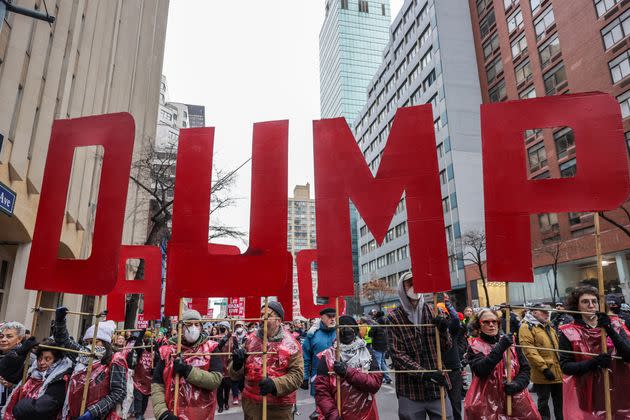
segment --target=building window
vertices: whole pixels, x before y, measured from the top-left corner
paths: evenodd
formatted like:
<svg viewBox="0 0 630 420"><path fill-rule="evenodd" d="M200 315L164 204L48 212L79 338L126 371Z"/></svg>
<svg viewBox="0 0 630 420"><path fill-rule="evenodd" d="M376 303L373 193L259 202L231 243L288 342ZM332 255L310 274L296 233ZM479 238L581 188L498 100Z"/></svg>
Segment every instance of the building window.
<svg viewBox="0 0 630 420"><path fill-rule="evenodd" d="M621 109L621 113L623 118L630 116L630 90L617 97L618 102L620 103Z"/></svg>
<svg viewBox="0 0 630 420"><path fill-rule="evenodd" d="M358 4L359 8L359 12L369 13L368 5L368 1L366 0L359 0Z"/></svg>
<svg viewBox="0 0 630 420"><path fill-rule="evenodd" d="M556 150L558 160L570 155L568 154L573 150L574 146L574 135L572 129L567 127L553 134Z"/></svg>
<svg viewBox="0 0 630 420"><path fill-rule="evenodd" d="M541 0L530 0L530 4L532 16L533 16L537 13L540 8Z"/></svg>
<svg viewBox="0 0 630 420"><path fill-rule="evenodd" d="M425 91L431 86L432 86L436 79L435 72L433 69L425 79L424 78L423 85L423 90L425 90Z"/></svg>
<svg viewBox="0 0 630 420"><path fill-rule="evenodd" d="M613 7L616 6L614 5L618 3L622 0L595 0L595 5L597 13L597 16L600 17Z"/></svg>
<svg viewBox="0 0 630 420"><path fill-rule="evenodd" d="M562 178L573 177L575 176L577 170L576 165L576 158L569 160L561 164L560 165L560 173Z"/></svg>
<svg viewBox="0 0 630 420"><path fill-rule="evenodd" d="M522 99L526 99L535 98L536 96L535 88L536 87L532 86L529 88L519 93L519 98Z"/></svg>
<svg viewBox="0 0 630 420"><path fill-rule="evenodd" d="M496 80L498 75L503 71L503 66L501 56L499 56L491 63L486 67L487 83L490 84Z"/></svg>
<svg viewBox="0 0 630 420"><path fill-rule="evenodd" d="M626 77L630 72L630 55L627 50L620 55L608 63L613 83L617 83Z"/></svg>
<svg viewBox="0 0 630 420"><path fill-rule="evenodd" d="M440 181L441 185L445 185L447 182L446 170L441 170L439 174L440 176Z"/></svg>
<svg viewBox="0 0 630 420"><path fill-rule="evenodd" d="M476 3L478 15L481 16L482 14L485 10L487 6L492 4L492 0L477 0Z"/></svg>
<svg viewBox="0 0 630 420"><path fill-rule="evenodd" d="M448 213L450 211L449 198L450 197L445 197L447 198L442 199L443 207L443 211L444 213Z"/></svg>
<svg viewBox="0 0 630 420"><path fill-rule="evenodd" d="M544 44L539 47L539 52L542 69L543 68L550 63L552 59L556 54L560 52L560 48L558 35L556 33L551 39L547 40Z"/></svg>
<svg viewBox="0 0 630 420"><path fill-rule="evenodd" d="M348 0L340 0L341 8L342 9L347 10L348 8Z"/></svg>
<svg viewBox="0 0 630 420"><path fill-rule="evenodd" d="M498 102L504 100L506 97L506 91L505 82L506 81L502 80L493 88L489 90L489 98L490 102Z"/></svg>
<svg viewBox="0 0 630 420"><path fill-rule="evenodd" d="M557 213L544 213L538 215L540 230L543 232L555 231L559 230L558 217Z"/></svg>
<svg viewBox="0 0 630 420"><path fill-rule="evenodd" d="M535 172L547 166L547 160L546 151L544 146L544 142L541 142L536 145L527 149L528 155L529 168L530 172Z"/></svg>
<svg viewBox="0 0 630 420"><path fill-rule="evenodd" d="M432 60L432 51L433 50L429 49L426 54L422 57L420 61L420 65L421 69L424 69Z"/></svg>
<svg viewBox="0 0 630 420"><path fill-rule="evenodd" d="M601 33L604 43L606 49L610 48L618 42L625 38L630 32L630 11L626 11L625 13L605 27L601 31Z"/></svg>
<svg viewBox="0 0 630 420"><path fill-rule="evenodd" d="M481 20L479 24L480 26L480 35L482 39L490 32L491 28L495 25L496 19L495 15L494 10L491 10L491 11L485 18Z"/></svg>
<svg viewBox="0 0 630 420"><path fill-rule="evenodd" d="M512 57L514 59L521 54L526 52L527 50L527 43L526 39L525 34L523 34L520 36L515 40L511 43Z"/></svg>
<svg viewBox="0 0 630 420"><path fill-rule="evenodd" d="M520 84L531 79L532 73L531 66L529 60L526 60L521 63L515 68L515 72L516 80L517 84Z"/></svg>
<svg viewBox="0 0 630 420"><path fill-rule="evenodd" d="M523 17L520 9L518 9L507 18L507 21L508 31L510 34L515 31L521 29L523 26Z"/></svg>
<svg viewBox="0 0 630 420"><path fill-rule="evenodd" d="M548 72L544 76L544 81L545 91L547 95L554 95L560 90L566 87L566 72L562 63L557 66Z"/></svg>
<svg viewBox="0 0 630 420"><path fill-rule="evenodd" d="M486 60L492 56L493 52L498 49L499 45L498 34L495 33L483 46L484 59Z"/></svg>
<svg viewBox="0 0 630 420"><path fill-rule="evenodd" d="M518 0L503 0L504 4L505 11L506 10L507 10L511 7L516 4L518 4Z"/></svg>
<svg viewBox="0 0 630 420"><path fill-rule="evenodd" d="M385 4L381 4L381 11L383 16L386 16L386 8Z"/></svg>
<svg viewBox="0 0 630 420"><path fill-rule="evenodd" d="M549 8L542 12L541 16L534 21L535 32L537 40L540 40L545 34L547 29L552 26L555 22L553 11L551 6Z"/></svg>

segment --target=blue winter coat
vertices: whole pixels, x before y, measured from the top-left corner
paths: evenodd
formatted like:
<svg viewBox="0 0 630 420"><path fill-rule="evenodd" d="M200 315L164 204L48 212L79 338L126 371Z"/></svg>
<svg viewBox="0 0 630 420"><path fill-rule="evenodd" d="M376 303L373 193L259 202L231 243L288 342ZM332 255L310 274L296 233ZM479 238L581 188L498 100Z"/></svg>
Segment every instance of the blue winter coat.
<svg viewBox="0 0 630 420"><path fill-rule="evenodd" d="M321 322L319 329L308 333L302 345L304 361L304 379L310 381L311 378L315 378L317 374L318 354L324 350L332 346L336 336L336 330L333 328L328 328ZM312 383L310 389L311 395L315 395L315 387Z"/></svg>

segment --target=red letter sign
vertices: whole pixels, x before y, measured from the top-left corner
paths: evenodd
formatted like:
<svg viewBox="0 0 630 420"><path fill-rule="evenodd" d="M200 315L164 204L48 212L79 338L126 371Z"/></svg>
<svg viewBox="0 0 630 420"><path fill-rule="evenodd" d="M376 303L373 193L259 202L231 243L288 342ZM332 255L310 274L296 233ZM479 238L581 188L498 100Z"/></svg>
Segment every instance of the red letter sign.
<svg viewBox="0 0 630 420"><path fill-rule="evenodd" d="M316 201L319 295L328 297L354 295L349 213L348 202L352 200L379 244L383 241L402 194L406 192L410 252L414 278L422 280L413 286L417 292L432 292L449 290L451 286L447 260L446 243L431 105L425 105L398 109L376 177L373 177L344 118L314 121L314 146L316 193Z"/></svg>
<svg viewBox="0 0 630 420"><path fill-rule="evenodd" d="M619 104L613 97L606 93L565 95L482 105L481 110L483 141L483 158L488 274L489 280L503 282L512 281L533 282L532 267L530 225L530 215L534 213L595 211L615 209L627 199L630 189L628 175L627 151L624 139ZM573 130L576 147L577 172L574 178L528 180L523 134L526 129L559 127L570 126Z"/></svg>
<svg viewBox="0 0 630 420"><path fill-rule="evenodd" d="M27 289L90 295L103 295L112 291L116 283L124 217L135 131L133 118L128 112L54 121L47 158L25 285ZM103 145L104 153L90 258L83 260L59 259L57 257L72 164L75 147Z"/></svg>
<svg viewBox="0 0 630 420"><path fill-rule="evenodd" d="M161 307L161 268L162 258L160 249L155 246L122 246L121 251L118 270L118 278L115 289L107 297L107 319L119 322L125 321L125 298L127 294L143 294L144 298L143 300L144 308L143 316L145 320L159 320L161 317L160 311ZM127 280L126 275L126 264L128 259L140 259L144 260L144 278L137 280Z"/></svg>
<svg viewBox="0 0 630 420"><path fill-rule="evenodd" d="M298 280L298 284L300 308L300 314L307 319L318 318L321 310L328 307L334 307L334 302L331 297L328 305L317 305L314 303L312 274L311 269L311 263L317 261L317 250L307 249L298 252L296 257L297 261ZM340 315L345 313L345 299L340 299Z"/></svg>
<svg viewBox="0 0 630 420"><path fill-rule="evenodd" d="M249 249L242 255L211 255L208 249L208 236L214 128L183 129L180 133L177 164L172 237L168 247L167 290L169 295L180 297L238 296L259 295L263 292L269 295L279 295L285 282L286 270L287 208L288 123L284 121L254 123L252 166L252 193ZM173 305L173 299L167 299L165 311L169 315L177 314L177 304Z"/></svg>

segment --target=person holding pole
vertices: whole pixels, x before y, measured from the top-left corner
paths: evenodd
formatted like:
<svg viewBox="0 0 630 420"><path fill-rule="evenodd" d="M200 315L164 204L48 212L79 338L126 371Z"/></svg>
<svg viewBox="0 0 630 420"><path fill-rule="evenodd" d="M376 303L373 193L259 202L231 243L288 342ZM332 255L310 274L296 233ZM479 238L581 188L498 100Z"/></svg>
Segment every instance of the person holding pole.
<svg viewBox="0 0 630 420"><path fill-rule="evenodd" d="M216 393L223 377L223 368L220 356L212 354L220 351L222 344L210 340L206 334L202 332L201 316L197 310L185 310L181 317L182 327L181 354L177 354L177 336L171 337L168 345L162 346L159 350L159 357L156 359L151 387L151 399L154 415L157 420L173 420L177 419L188 420L210 420L214 419L217 404ZM177 398L175 394L175 382L179 378L179 387Z"/></svg>
<svg viewBox="0 0 630 420"><path fill-rule="evenodd" d="M464 406L465 419L503 420L507 418L507 394L512 397L512 413L510 418L521 420L540 420L541 417L528 391L530 369L527 360L521 351L513 346L513 339L511 335L500 335L499 325L500 321L496 313L486 307L478 313L473 327L480 331L479 337L472 338L467 355L469 364L473 374L473 379L465 399ZM508 381L506 375L506 353L511 352L510 362L512 378Z"/></svg>
<svg viewBox="0 0 630 420"><path fill-rule="evenodd" d="M582 286L573 290L567 298L567 309L591 314L573 314L574 322L560 326L559 343L560 351L560 366L564 375L563 404L564 418L574 418L605 419L605 395L603 377L603 370L608 369L610 373L612 412L615 419L630 418L630 400L626 394L630 385L630 346L629 333L622 321L615 317L610 317L600 311L597 288L589 286ZM606 333L609 352L602 352L602 327ZM613 359L614 355L622 358L617 358Z"/></svg>
<svg viewBox="0 0 630 420"><path fill-rule="evenodd" d="M249 334L241 347L233 351L231 364L229 366L230 377L234 382L244 378L245 385L242 395L242 406L245 420L263 419L263 396L267 397L267 418L271 420L293 420L293 407L296 402L297 390L302 383L304 372L304 367L300 345L292 334L283 328L284 310L281 304L276 301L268 301L267 310L263 307L261 311L261 317L267 324L267 375L263 371L263 336L265 328L261 328Z"/></svg>
<svg viewBox="0 0 630 420"><path fill-rule="evenodd" d="M543 420L551 420L551 414L549 403L550 395L553 401L555 420L563 420L562 409L562 374L559 361L558 352L554 351L558 349L558 337L554 328L549 320L549 306L544 304L535 304L533 309L526 313L521 324L519 334L519 344L525 346L522 350L531 367L531 380L534 384L535 390L538 397L538 408Z"/></svg>
<svg viewBox="0 0 630 420"><path fill-rule="evenodd" d="M380 388L383 380L383 372L369 372L380 370L375 353L369 349L364 340L358 335L358 325L352 316L344 315L339 318L339 336L340 360L336 361L336 348L331 347L320 353L317 375L315 382L315 398L317 410L320 419L333 420L343 419L348 420L378 420L378 410L376 404L376 394ZM338 413L336 397L337 389L336 380L341 380L341 400L342 412Z"/></svg>
<svg viewBox="0 0 630 420"><path fill-rule="evenodd" d="M136 420L144 420L144 414L146 410L151 393L151 386L153 367L152 369L153 357L152 348L136 348L134 351L136 355L136 363L133 372L133 383L134 387L133 396L133 412ZM152 344L151 336L151 332L142 330L135 342L135 347L144 346L148 346Z"/></svg>
<svg viewBox="0 0 630 420"><path fill-rule="evenodd" d="M336 338L336 331L335 327L336 317L336 312L334 308L325 308L320 311L320 317L319 324L315 323L308 332L306 338L302 344L302 350L304 357L304 376L301 388L306 390L310 388L311 397L315 395L315 388L313 384L317 373L318 354L331 346Z"/></svg>
<svg viewBox="0 0 630 420"><path fill-rule="evenodd" d="M62 414L62 418L68 418L81 420L102 419L118 419L117 409L122 403L126 396L127 388L127 364L124 355L120 352L114 352L111 343L116 326L112 321L100 322L97 330L93 324L88 328L82 339L83 345L76 342L69 337L66 324L66 316L69 310L65 307L58 307L55 314L54 340L56 346L83 353L70 353L69 358L76 354L74 370L69 381L67 395ZM93 361L90 379L86 379L90 355L90 347L93 341L96 336L95 358ZM84 385L88 381L88 395L85 413L81 411Z"/></svg>
<svg viewBox="0 0 630 420"><path fill-rule="evenodd" d="M442 317L435 317L431 304L425 303L422 295L415 292L413 286L413 277L411 272L407 272L401 276L398 286L398 295L401 305L390 313L386 319L391 326L387 328L388 338L388 348L394 366L396 390L399 405L398 414L401 420L424 419L428 416L432 420L443 419L440 392L440 387L449 387L448 375L438 369L435 322L440 330L440 344L443 351L450 349L452 342L448 329L448 322ZM447 396L445 396L445 418L453 420L452 408Z"/></svg>

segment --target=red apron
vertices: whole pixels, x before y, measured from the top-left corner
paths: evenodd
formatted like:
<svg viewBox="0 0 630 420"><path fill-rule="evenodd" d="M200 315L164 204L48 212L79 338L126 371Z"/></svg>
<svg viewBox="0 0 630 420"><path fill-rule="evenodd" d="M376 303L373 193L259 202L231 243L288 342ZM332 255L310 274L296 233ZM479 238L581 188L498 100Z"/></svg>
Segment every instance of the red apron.
<svg viewBox="0 0 630 420"><path fill-rule="evenodd" d="M268 351L276 353L267 355L267 377L274 378L283 376L287 373L291 357L301 351L301 348L291 334L285 331L283 339L275 342L268 341ZM256 354L247 357L245 365L245 384L243 392L243 396L257 403L262 403L262 398L258 384L263 379L262 368L262 354ZM269 405L293 405L296 401L296 391L284 396L267 395L267 401ZM246 352L262 352L262 340L255 331L249 335L246 340L244 345Z"/></svg>
<svg viewBox="0 0 630 420"><path fill-rule="evenodd" d="M44 380L39 380L29 377L24 385L12 392L10 400L7 402L7 406L3 420L14 420L12 413L14 407L21 398L28 398L37 399L40 390L43 384Z"/></svg>
<svg viewBox="0 0 630 420"><path fill-rule="evenodd" d="M151 379L152 381L151 364L152 353L149 348L143 352L134 370L133 376L134 386L139 392L146 396L151 395Z"/></svg>
<svg viewBox="0 0 630 420"><path fill-rule="evenodd" d="M342 408L341 413L341 418L349 420L379 420L378 412L375 395L367 392L363 392L354 387L344 379L340 383ZM324 356L329 372L333 372L333 365L335 361L335 349L329 348L320 353L320 356ZM334 395L336 395L337 375L328 375L328 386L334 390ZM321 413L319 418L323 419Z"/></svg>
<svg viewBox="0 0 630 420"><path fill-rule="evenodd" d="M512 417L506 414L507 395L504 390L503 382L506 378L506 354L495 367L492 373L483 379L473 374L472 383L466 395L464 403L465 419L504 420L510 419L519 420L540 420L541 417L527 389L512 396ZM469 351L476 353L481 353L486 357L494 347L480 338L472 338ZM519 373L520 367L517 354L513 345L509 350L511 354L511 373L513 378Z"/></svg>
<svg viewBox="0 0 630 420"><path fill-rule="evenodd" d="M215 412L217 403L216 398L216 391L206 390L195 386L189 383L182 377L180 377L178 397L178 417L182 420L193 420L214 419ZM176 345L168 345L160 348L160 354L165 363L165 368L163 374L165 385L165 398L167 406L170 411L174 411L175 375L173 371L173 362L175 357ZM187 364L200 369L208 371L210 366L210 353L216 348L218 344L212 341L207 341L195 348L182 348L182 357ZM186 353L208 353L208 355L200 356L186 356Z"/></svg>
<svg viewBox="0 0 630 420"><path fill-rule="evenodd" d="M597 369L581 376L563 375L563 416L572 420L592 420L605 419L605 412L603 370ZM630 366L620 360L613 360L610 369L611 398L613 418L617 420L630 419L630 400L625 393L630 389ZM601 350L601 328L591 328L575 323L571 323L560 326L560 330L571 343L572 351L600 354ZM624 330L626 336L630 338L630 333L620 320L616 317L611 317L613 328L618 332ZM574 359L579 362L591 359L591 356L576 354ZM607 346L612 355L616 355L612 340L608 337Z"/></svg>
<svg viewBox="0 0 630 420"><path fill-rule="evenodd" d="M90 383L88 389L88 395L86 409L95 404L110 394L110 382L111 366L115 364L123 368L126 373L127 369L127 364L123 354L120 351L113 354L111 363L107 366L103 365L98 361L94 362L90 378ZM70 418L75 418L81 416L81 405L83 394L83 390L86 377L87 369L80 372L74 373L71 377L69 383L68 401ZM120 418L115 409L107 415L106 420L119 420Z"/></svg>

